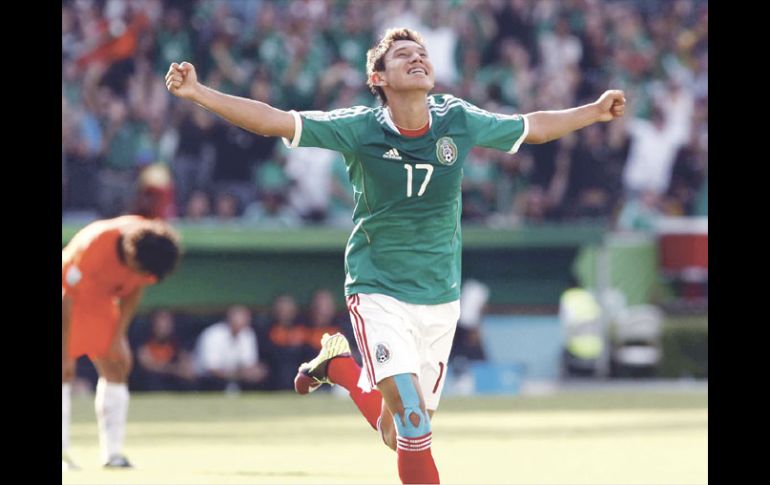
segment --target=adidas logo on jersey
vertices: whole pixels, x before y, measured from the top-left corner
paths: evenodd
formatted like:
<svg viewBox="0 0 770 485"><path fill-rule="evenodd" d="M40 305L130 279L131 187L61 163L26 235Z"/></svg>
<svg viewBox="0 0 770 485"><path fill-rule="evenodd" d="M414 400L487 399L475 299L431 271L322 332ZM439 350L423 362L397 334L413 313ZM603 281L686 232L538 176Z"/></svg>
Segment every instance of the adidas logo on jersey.
<svg viewBox="0 0 770 485"><path fill-rule="evenodd" d="M383 154L383 158L398 160L402 160L402 158L396 148L392 148Z"/></svg>

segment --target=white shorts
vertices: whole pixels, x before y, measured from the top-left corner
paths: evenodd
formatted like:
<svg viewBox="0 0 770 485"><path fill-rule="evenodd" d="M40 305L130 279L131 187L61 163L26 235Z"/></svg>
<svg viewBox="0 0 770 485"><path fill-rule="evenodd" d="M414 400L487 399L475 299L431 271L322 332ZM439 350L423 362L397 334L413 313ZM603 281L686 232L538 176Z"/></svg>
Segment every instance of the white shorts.
<svg viewBox="0 0 770 485"><path fill-rule="evenodd" d="M346 297L358 349L361 353L363 366L358 386L367 392L374 388L382 379L404 373L412 373L417 375L427 409L436 411L446 378L447 364L457 323L460 315L460 300L443 304L431 305L421 305L406 303L382 294L357 294Z"/></svg>

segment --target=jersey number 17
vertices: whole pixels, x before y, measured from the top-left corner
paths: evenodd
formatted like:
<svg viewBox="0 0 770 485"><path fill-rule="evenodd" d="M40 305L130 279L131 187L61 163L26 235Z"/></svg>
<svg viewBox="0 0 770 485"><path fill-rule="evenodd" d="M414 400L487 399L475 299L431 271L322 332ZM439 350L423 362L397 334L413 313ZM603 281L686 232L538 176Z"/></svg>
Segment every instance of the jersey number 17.
<svg viewBox="0 0 770 485"><path fill-rule="evenodd" d="M433 171L433 166L430 164L417 164L413 167L419 170L426 170L427 173L423 182L417 194L418 197L423 195L431 178ZM412 184L413 186L413 169L412 165L408 164L404 164L404 168L406 169L407 173L407 184L406 193L407 197L412 197L413 191Z"/></svg>

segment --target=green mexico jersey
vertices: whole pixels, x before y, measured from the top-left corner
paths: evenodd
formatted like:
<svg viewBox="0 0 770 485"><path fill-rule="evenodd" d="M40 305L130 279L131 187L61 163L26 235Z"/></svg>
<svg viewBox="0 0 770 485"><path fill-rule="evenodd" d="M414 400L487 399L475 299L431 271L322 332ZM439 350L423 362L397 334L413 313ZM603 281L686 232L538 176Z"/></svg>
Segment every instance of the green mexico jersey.
<svg viewBox="0 0 770 485"><path fill-rule="evenodd" d="M380 293L413 304L440 304L458 299L461 281L461 184L464 160L475 145L515 153L527 135L527 120L524 116L492 114L452 95L429 95L430 126L428 132L418 137L407 137L400 134L386 108L355 107L327 112L314 111L292 112L295 118L295 139L283 141L290 147L318 147L338 151L343 155L354 194L355 205L353 219L355 225L345 250L345 295L360 293Z"/></svg>

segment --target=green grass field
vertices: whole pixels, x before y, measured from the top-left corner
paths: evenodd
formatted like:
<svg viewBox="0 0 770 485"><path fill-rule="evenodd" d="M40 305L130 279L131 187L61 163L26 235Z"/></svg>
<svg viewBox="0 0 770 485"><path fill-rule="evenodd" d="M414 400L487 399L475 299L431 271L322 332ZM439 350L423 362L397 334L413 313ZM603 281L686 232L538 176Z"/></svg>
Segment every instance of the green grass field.
<svg viewBox="0 0 770 485"><path fill-rule="evenodd" d="M394 452L384 446L348 399L327 393L302 397L291 394L245 394L235 397L205 394L178 395L134 393L131 399L125 452L137 467L132 470L101 470L98 455L97 434L92 397L74 397L71 455L83 470L63 473L63 484L158 484L399 483ZM553 395L491 398L445 398L433 422L433 452L444 484L704 484L708 482L708 390L652 392L642 390L561 392Z"/></svg>

